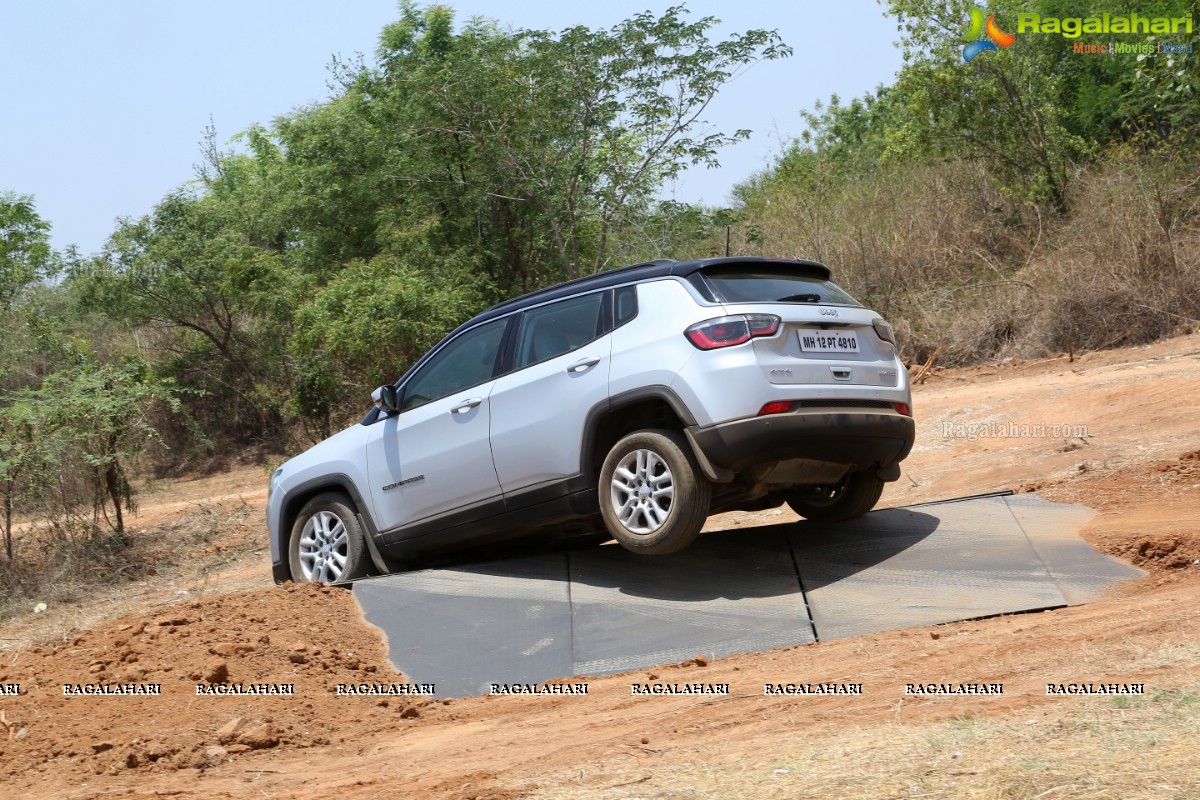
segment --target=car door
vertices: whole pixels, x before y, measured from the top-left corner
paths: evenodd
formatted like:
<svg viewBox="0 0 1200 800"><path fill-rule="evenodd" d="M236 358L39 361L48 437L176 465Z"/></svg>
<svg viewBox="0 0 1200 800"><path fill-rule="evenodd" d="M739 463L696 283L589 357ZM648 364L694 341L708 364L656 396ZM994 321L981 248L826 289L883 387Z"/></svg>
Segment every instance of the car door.
<svg viewBox="0 0 1200 800"><path fill-rule="evenodd" d="M489 503L502 504L501 492L491 457L489 434L491 412L489 398L500 361L501 346L508 321L506 317L469 329L453 339L409 377L399 391L400 411L374 424L366 446L376 524L390 542L434 531L440 520L459 512L470 513L473 508L486 516L501 509L487 509Z"/></svg>
<svg viewBox="0 0 1200 800"><path fill-rule="evenodd" d="M583 427L589 410L607 400L611 336L606 318L612 315L604 291L555 302L522 312L515 339L513 371L497 380L491 394L492 454L499 482L511 509L522 504L515 496L532 488L546 488L551 494L567 492L567 479L580 474Z"/></svg>

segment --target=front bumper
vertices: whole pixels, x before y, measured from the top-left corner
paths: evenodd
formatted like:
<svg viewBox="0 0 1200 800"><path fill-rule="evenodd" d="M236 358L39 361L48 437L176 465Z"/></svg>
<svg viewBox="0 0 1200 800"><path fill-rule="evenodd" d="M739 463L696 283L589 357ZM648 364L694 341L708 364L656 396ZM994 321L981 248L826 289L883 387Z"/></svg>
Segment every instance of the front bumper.
<svg viewBox="0 0 1200 800"><path fill-rule="evenodd" d="M798 411L781 414L749 418L702 428L694 427L688 431L692 440L712 465L736 473L755 466L794 459L804 459L848 466L853 471L876 467L886 468L901 462L909 453L915 440L915 423L911 417L895 413Z"/></svg>

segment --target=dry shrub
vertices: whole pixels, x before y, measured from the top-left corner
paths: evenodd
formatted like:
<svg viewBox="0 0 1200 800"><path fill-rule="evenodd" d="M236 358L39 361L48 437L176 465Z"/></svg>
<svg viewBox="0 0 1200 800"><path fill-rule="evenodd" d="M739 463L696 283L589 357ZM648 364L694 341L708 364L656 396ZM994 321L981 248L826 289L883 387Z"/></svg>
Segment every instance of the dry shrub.
<svg viewBox="0 0 1200 800"><path fill-rule="evenodd" d="M159 556L158 552L148 552L137 539L94 524L88 519L74 516L31 524L19 534L16 558L0 562L0 621L37 601L56 602L73 601L87 596L93 586L128 582L142 577Z"/></svg>
<svg viewBox="0 0 1200 800"><path fill-rule="evenodd" d="M774 186L750 198L733 247L736 254L814 258L830 265L839 284L893 322L900 337L903 358L921 362L937 351L939 364L955 365L1005 357L1035 357L1073 347L1078 351L1147 342L1185 330L1200 318L1200 224L1196 174L1190 160L1181 156L1119 153L1075 176L1073 206L1067 216L1055 216L1043 208L1010 202L981 165L965 162L929 165L901 165L850 181L813 180L803 188Z"/></svg>
<svg viewBox="0 0 1200 800"><path fill-rule="evenodd" d="M749 223L742 233L752 232L753 244L743 238L740 251L768 256L793 256L802 254L836 266L840 282L864 295L883 295L885 299L897 291L910 291L929 284L947 285L994 273L1003 260L1024 251L1028 235L1018 211L998 193L988 175L972 164L961 162L920 167L900 167L830 187L821 184L802 190L782 190L746 209Z"/></svg>
<svg viewBox="0 0 1200 800"><path fill-rule="evenodd" d="M0 556L0 623L27 611L39 601L53 605L88 601L100 587L123 585L147 579L164 569L186 566L204 571L261 546L257 529L246 524L253 509L243 501L196 506L195 510L171 522L123 534L78 515L25 523L18 534L16 559L9 561Z"/></svg>
<svg viewBox="0 0 1200 800"><path fill-rule="evenodd" d="M1106 164L1078 176L1071 214L1058 228L1051 250L1028 269L1029 279L1044 287L1041 320L1030 336L1048 350L1092 349L1149 342L1187 329L1200 318L1200 228L1195 170L1177 158L1168 157L1152 160L1121 154Z"/></svg>
<svg viewBox="0 0 1200 800"><path fill-rule="evenodd" d="M819 259L833 268L837 282L894 322L901 336L903 356L922 361L938 349L941 363L971 361L982 353L991 356L1017 339L1019 309L1007 299L997 308L995 298L1011 295L1009 263L1023 263L1041 235L1036 211L1009 203L980 165L962 162L922 166L901 166L831 188L820 185L805 191L775 190L746 208L747 224L737 252L770 256L799 256Z"/></svg>

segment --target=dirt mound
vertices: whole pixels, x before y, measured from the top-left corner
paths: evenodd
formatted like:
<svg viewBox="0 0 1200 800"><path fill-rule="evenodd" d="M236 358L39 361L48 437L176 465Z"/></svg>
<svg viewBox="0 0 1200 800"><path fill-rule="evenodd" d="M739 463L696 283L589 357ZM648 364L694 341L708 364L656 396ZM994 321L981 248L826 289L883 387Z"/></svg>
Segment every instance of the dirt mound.
<svg viewBox="0 0 1200 800"><path fill-rule="evenodd" d="M1158 536L1150 536L1138 542L1134 548L1119 548L1114 554L1144 568L1154 570L1188 570L1189 574L1200 575L1200 524L1185 533ZM1164 483L1181 485L1184 489L1193 492L1200 486L1200 449L1181 454L1178 459L1153 465L1150 473Z"/></svg>
<svg viewBox="0 0 1200 800"><path fill-rule="evenodd" d="M1021 488L1053 500L1080 503L1099 511L1082 533L1096 549L1127 561L1165 580L1200 580L1200 451L1186 451L1176 458L1126 464L1105 469L1084 470L1069 478L1037 482Z"/></svg>
<svg viewBox="0 0 1200 800"><path fill-rule="evenodd" d="M276 589L213 597L171 608L163 613L128 617L81 634L57 647L35 647L0 664L0 684L20 684L20 696L0 698L7 734L0 730L0 773L68 772L82 776L136 770L152 772L210 768L229 760L246 759L263 750L309 748L343 741L346 720L356 720L356 727L392 731L439 714L441 703L419 697L337 696L337 685L405 683L404 677L390 668L381 642L362 621L349 591L330 587L289 585ZM64 696L67 687L86 691L85 685L161 687L159 696ZM266 694L226 696L221 685L241 685Z"/></svg>

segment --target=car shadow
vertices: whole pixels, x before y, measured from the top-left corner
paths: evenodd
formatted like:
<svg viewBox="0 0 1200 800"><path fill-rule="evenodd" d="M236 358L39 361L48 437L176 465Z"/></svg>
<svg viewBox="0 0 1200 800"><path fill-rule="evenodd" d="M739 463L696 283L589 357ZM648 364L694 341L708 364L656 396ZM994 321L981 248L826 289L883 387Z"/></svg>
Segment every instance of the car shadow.
<svg viewBox="0 0 1200 800"><path fill-rule="evenodd" d="M943 520L935 514L906 508L890 508L872 512L857 519L841 523L825 524L805 520L789 526L790 545L807 592L848 578L860 572L877 566L918 545L937 531ZM930 549L929 555L936 560L936 550Z"/></svg>
<svg viewBox="0 0 1200 800"><path fill-rule="evenodd" d="M589 595L588 590L611 590L627 596L666 602L694 602L779 597L811 590L876 566L914 546L936 531L941 520L932 513L907 509L883 509L846 523L817 523L809 521L705 532L687 550L664 556L644 556L629 552L612 541L580 546L523 544L488 552L488 561L444 560L435 568L489 577L518 579L532 577L570 583L573 599Z"/></svg>

